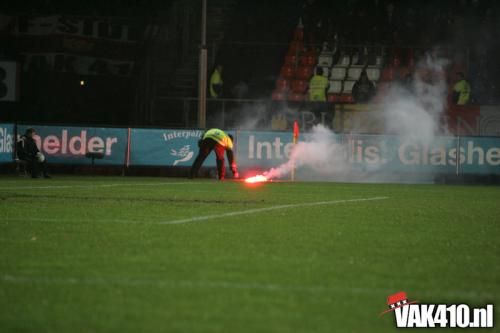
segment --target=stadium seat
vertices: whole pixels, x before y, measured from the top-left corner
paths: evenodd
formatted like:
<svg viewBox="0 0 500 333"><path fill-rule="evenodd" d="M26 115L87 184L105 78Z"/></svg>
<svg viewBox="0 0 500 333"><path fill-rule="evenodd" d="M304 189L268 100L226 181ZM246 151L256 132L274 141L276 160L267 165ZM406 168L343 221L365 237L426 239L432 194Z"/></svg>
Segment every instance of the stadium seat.
<svg viewBox="0 0 500 333"><path fill-rule="evenodd" d="M302 41L292 41L290 44L288 51L289 54L297 54L303 51L304 46Z"/></svg>
<svg viewBox="0 0 500 333"><path fill-rule="evenodd" d="M300 66L297 70L297 78L304 80L309 80L309 78L313 75L314 67L310 66Z"/></svg>
<svg viewBox="0 0 500 333"><path fill-rule="evenodd" d="M313 66L316 64L316 60L315 56L311 55L304 55L299 58L300 65L303 66Z"/></svg>
<svg viewBox="0 0 500 333"><path fill-rule="evenodd" d="M297 58L298 58L296 54L287 54L285 57L285 65L296 65L297 63Z"/></svg>
<svg viewBox="0 0 500 333"><path fill-rule="evenodd" d="M304 80L293 80L291 83L291 89L293 93L305 93L307 90L308 86L308 82Z"/></svg>
<svg viewBox="0 0 500 333"><path fill-rule="evenodd" d="M294 66L290 65L286 65L281 68L281 72L280 73L281 77L286 78L293 78L295 75L295 70Z"/></svg>
<svg viewBox="0 0 500 333"><path fill-rule="evenodd" d="M276 91L285 92L289 89L290 85L290 81L285 78L281 78L281 77L277 79L276 84Z"/></svg>
<svg viewBox="0 0 500 333"><path fill-rule="evenodd" d="M285 99L286 95L284 92L275 90L272 94L271 99L275 101L281 101Z"/></svg>
<svg viewBox="0 0 500 333"><path fill-rule="evenodd" d="M357 81L361 75L363 68L361 67L350 67L347 72L349 80L352 80Z"/></svg>
<svg viewBox="0 0 500 333"><path fill-rule="evenodd" d="M321 67L323 71L323 76L327 78L329 77L330 72L330 68L328 67ZM316 69L319 67L316 67L315 70L316 73Z"/></svg>
<svg viewBox="0 0 500 333"><path fill-rule="evenodd" d="M328 93L331 94L336 94L341 93L342 89L342 81L338 80L332 80L328 83L330 83Z"/></svg>
<svg viewBox="0 0 500 333"><path fill-rule="evenodd" d="M345 79L346 75L346 71L347 71L345 67L334 67L331 69L330 78L330 79L335 80L341 80Z"/></svg>
<svg viewBox="0 0 500 333"><path fill-rule="evenodd" d="M375 82L377 82L380 78L380 69L376 67L371 67L371 66L366 68L366 72L369 80Z"/></svg>
<svg viewBox="0 0 500 333"><path fill-rule="evenodd" d="M336 67L349 67L350 63L350 57L348 55L344 55L340 57L339 61L336 65Z"/></svg>
<svg viewBox="0 0 500 333"><path fill-rule="evenodd" d="M340 101L340 94L336 93L329 93L328 92L327 97L328 102L331 102L336 103Z"/></svg>
<svg viewBox="0 0 500 333"><path fill-rule="evenodd" d="M353 87L356 81L352 80L346 80L343 82L343 86L342 93L345 94L351 94L352 90Z"/></svg>
<svg viewBox="0 0 500 333"><path fill-rule="evenodd" d="M351 61L351 66L356 66L358 65L359 57L359 53L356 53L352 56Z"/></svg>
<svg viewBox="0 0 500 333"><path fill-rule="evenodd" d="M392 81L394 78L394 69L390 67L386 67L388 68L384 68L381 73L380 78L381 81Z"/></svg>
<svg viewBox="0 0 500 333"><path fill-rule="evenodd" d="M318 62L318 66L325 67L331 67L332 65L333 60L333 56L330 54L323 53L319 55Z"/></svg>
<svg viewBox="0 0 500 333"><path fill-rule="evenodd" d="M306 98L307 97L303 94L297 93L293 93L288 95L288 100L294 102L300 102L305 100Z"/></svg>
<svg viewBox="0 0 500 333"><path fill-rule="evenodd" d="M300 27L297 27L294 32L293 40L294 39L296 41L303 41L304 37L304 29Z"/></svg>
<svg viewBox="0 0 500 333"><path fill-rule="evenodd" d="M383 65L383 60L382 56L378 56L376 57L375 66L381 68Z"/></svg>
<svg viewBox="0 0 500 333"><path fill-rule="evenodd" d="M344 103L354 103L354 100L352 95L350 94L341 94L339 97L339 102Z"/></svg>

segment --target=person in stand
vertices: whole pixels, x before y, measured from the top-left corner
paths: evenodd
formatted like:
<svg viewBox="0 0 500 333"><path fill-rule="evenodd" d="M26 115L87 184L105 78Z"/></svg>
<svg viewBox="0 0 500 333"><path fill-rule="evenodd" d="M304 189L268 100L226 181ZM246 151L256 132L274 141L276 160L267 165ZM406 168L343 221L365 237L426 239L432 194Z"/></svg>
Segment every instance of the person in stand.
<svg viewBox="0 0 500 333"><path fill-rule="evenodd" d="M470 97L471 89L469 84L465 79L464 73L460 72L459 72L455 75L457 75L457 81L454 86L453 89L453 101L456 105L463 106L468 104L469 102Z"/></svg>
<svg viewBox="0 0 500 333"><path fill-rule="evenodd" d="M198 154L191 168L190 174L190 178L195 178L205 159L211 152L213 150L215 151L218 175L219 180L225 180L225 166L224 153L226 153L230 168L233 174L233 178L239 178L236 162L234 158L233 147L233 140L232 136L217 128L207 130L202 136L202 139L198 141L199 150Z"/></svg>
<svg viewBox="0 0 500 333"><path fill-rule="evenodd" d="M323 74L323 68L319 67L316 70L316 74L310 79L309 84L309 100L315 102L326 102L326 90L329 86L329 82L327 78Z"/></svg>
<svg viewBox="0 0 500 333"><path fill-rule="evenodd" d="M365 103L369 101L373 97L375 93L375 86L368 78L366 71L363 71L360 77L353 86L352 91L353 98L356 103Z"/></svg>
<svg viewBox="0 0 500 333"><path fill-rule="evenodd" d="M47 172L46 162L45 157L39 150L34 139L36 132L34 128L28 128L25 133L17 143L16 152L19 159L26 162L28 171L30 171L32 178L39 178L40 170L42 173L44 178L51 178Z"/></svg>
<svg viewBox="0 0 500 333"><path fill-rule="evenodd" d="M210 85L209 90L211 99L212 98L220 98L222 94L222 89L223 85L222 74L223 66L219 64L220 65L217 65L210 78Z"/></svg>

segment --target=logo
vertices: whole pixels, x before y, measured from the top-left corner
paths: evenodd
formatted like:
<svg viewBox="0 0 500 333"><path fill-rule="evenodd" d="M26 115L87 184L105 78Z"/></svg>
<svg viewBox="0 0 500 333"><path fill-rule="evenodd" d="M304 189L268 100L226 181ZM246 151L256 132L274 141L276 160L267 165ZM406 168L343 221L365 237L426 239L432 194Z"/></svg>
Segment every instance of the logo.
<svg viewBox="0 0 500 333"><path fill-rule="evenodd" d="M170 155L176 157L177 159L173 162L173 166L175 166L179 163L185 162L190 160L193 156L194 152L190 150L190 145L185 145L185 146L178 150L172 149Z"/></svg>
<svg viewBox="0 0 500 333"><path fill-rule="evenodd" d="M397 328L444 328L448 327L453 328L493 328L493 304L488 304L481 308L473 308L466 304L422 304L417 301L409 301L405 292L399 292L387 297L387 304L389 309L382 312L381 316L390 312L394 312Z"/></svg>

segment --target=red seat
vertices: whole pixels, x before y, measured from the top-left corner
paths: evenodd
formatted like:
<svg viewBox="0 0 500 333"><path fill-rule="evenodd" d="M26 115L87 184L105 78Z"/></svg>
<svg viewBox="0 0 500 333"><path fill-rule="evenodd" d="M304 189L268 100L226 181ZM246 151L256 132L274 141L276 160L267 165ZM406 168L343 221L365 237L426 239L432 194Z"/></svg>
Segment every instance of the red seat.
<svg viewBox="0 0 500 333"><path fill-rule="evenodd" d="M308 82L304 80L293 80L291 83L291 89L293 93L305 93L308 87Z"/></svg>
<svg viewBox="0 0 500 333"><path fill-rule="evenodd" d="M277 79L276 84L276 91L285 92L289 89L290 85L290 81L285 78L281 78L281 77Z"/></svg>
<svg viewBox="0 0 500 333"><path fill-rule="evenodd" d="M296 41L303 41L304 37L304 32L303 28L298 28L300 27L296 28L294 32L294 37L292 38Z"/></svg>
<svg viewBox="0 0 500 333"><path fill-rule="evenodd" d="M285 57L285 64L288 65L296 65L297 61L297 55L295 54L287 54Z"/></svg>
<svg viewBox="0 0 500 333"><path fill-rule="evenodd" d="M381 74L380 77L380 81L392 81L394 78L394 69L390 67L383 69Z"/></svg>
<svg viewBox="0 0 500 333"><path fill-rule="evenodd" d="M330 102L336 103L340 101L340 95L335 93L331 93L327 94L327 100Z"/></svg>
<svg viewBox="0 0 500 333"><path fill-rule="evenodd" d="M294 102L300 102L305 100L305 95L303 94L297 93L293 93L288 95L288 100Z"/></svg>
<svg viewBox="0 0 500 333"><path fill-rule="evenodd" d="M299 53L303 51L304 46L302 41L292 41L290 44L288 51L288 53L298 54Z"/></svg>
<svg viewBox="0 0 500 333"><path fill-rule="evenodd" d="M281 91L275 90L274 92L273 90L272 97L271 95L272 100L279 101L284 100L286 95L285 93Z"/></svg>
<svg viewBox="0 0 500 333"><path fill-rule="evenodd" d="M316 57L313 55L307 54L305 55L300 57L299 61L301 66L314 66L316 63Z"/></svg>
<svg viewBox="0 0 500 333"><path fill-rule="evenodd" d="M281 77L286 78L293 78L295 75L295 70L294 66L290 65L284 65L281 69L281 73L280 71Z"/></svg>
<svg viewBox="0 0 500 333"><path fill-rule="evenodd" d="M309 80L309 79L312 75L314 71L314 67L312 66L300 66L297 70L297 77L300 79L305 80Z"/></svg>
<svg viewBox="0 0 500 333"><path fill-rule="evenodd" d="M341 94L339 100L342 103L354 103L354 100L352 95L350 94Z"/></svg>

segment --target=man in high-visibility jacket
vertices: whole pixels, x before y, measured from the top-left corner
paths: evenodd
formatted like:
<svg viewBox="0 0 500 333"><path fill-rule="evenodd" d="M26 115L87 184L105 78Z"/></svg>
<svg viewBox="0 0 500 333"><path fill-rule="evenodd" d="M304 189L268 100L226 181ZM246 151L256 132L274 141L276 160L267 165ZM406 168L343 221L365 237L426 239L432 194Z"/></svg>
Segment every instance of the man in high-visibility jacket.
<svg viewBox="0 0 500 333"><path fill-rule="evenodd" d="M458 79L453 88L453 99L456 104L462 106L468 104L470 97L470 91L471 91L469 83L465 80L465 76L462 72L458 72L457 75L457 79Z"/></svg>
<svg viewBox="0 0 500 333"><path fill-rule="evenodd" d="M198 141L199 150L198 154L192 166L190 173L190 178L196 177L204 161L213 149L215 151L218 174L219 181L225 179L225 168L224 153L226 153L231 170L233 174L233 178L239 178L236 162L234 158L233 147L233 140L232 136L219 129L214 128L208 130L202 135L202 139Z"/></svg>
<svg viewBox="0 0 500 333"><path fill-rule="evenodd" d="M223 66L219 64L216 67L210 78L210 95L212 98L216 98L221 97L223 84L222 75Z"/></svg>
<svg viewBox="0 0 500 333"><path fill-rule="evenodd" d="M309 86L309 101L326 101L326 90L329 86L329 82L327 78L323 76L323 70L320 66L317 70L315 75L310 79Z"/></svg>

